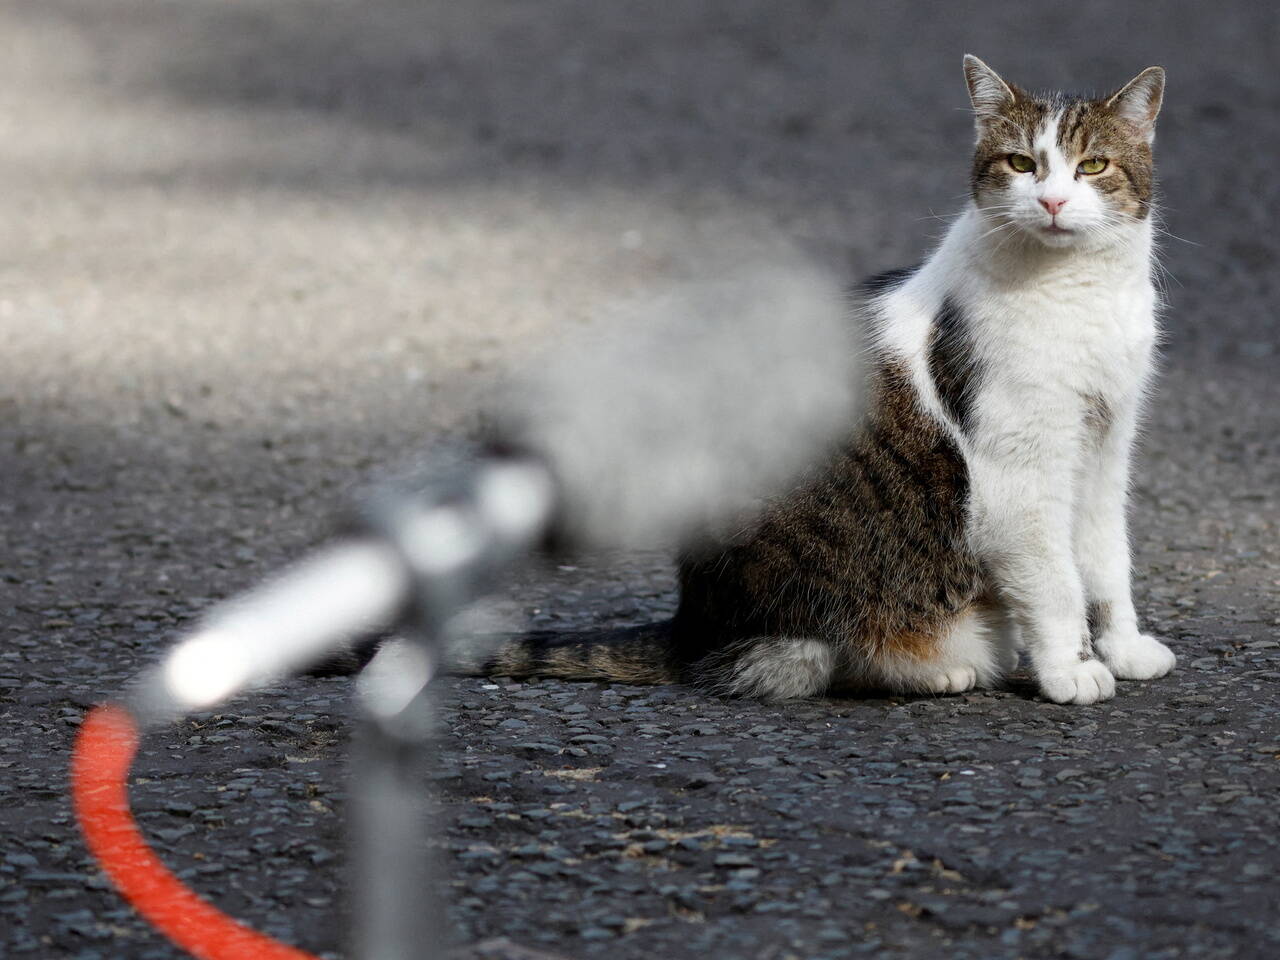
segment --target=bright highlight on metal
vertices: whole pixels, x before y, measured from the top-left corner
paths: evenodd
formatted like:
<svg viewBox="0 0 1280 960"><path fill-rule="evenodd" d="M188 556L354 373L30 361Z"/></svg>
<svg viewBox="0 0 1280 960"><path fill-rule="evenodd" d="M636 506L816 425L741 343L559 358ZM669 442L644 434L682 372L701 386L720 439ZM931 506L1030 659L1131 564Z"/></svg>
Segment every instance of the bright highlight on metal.
<svg viewBox="0 0 1280 960"><path fill-rule="evenodd" d="M356 686L362 707L377 718L391 718L403 712L434 675L434 666L430 652L423 644L397 639L383 644L374 658L357 677Z"/></svg>
<svg viewBox="0 0 1280 960"><path fill-rule="evenodd" d="M411 585L402 560L393 548L370 539L335 545L296 565L278 578L213 611L195 633L177 644L155 672L145 678L134 699L141 715L152 721L209 707L239 693L306 667L349 641L385 625L406 604Z"/></svg>

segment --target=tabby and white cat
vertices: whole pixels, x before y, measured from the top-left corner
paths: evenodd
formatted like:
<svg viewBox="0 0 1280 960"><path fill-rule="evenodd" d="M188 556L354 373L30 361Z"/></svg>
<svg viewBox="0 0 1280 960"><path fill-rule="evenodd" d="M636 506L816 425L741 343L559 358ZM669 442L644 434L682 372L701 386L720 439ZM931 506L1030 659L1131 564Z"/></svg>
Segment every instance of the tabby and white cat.
<svg viewBox="0 0 1280 960"><path fill-rule="evenodd" d="M780 699L812 696L836 687L953 693L991 684L1026 651L1042 694L1055 702L1087 704L1113 697L1116 679L1151 679L1171 671L1176 658L1165 645L1140 631L1131 597L1126 498L1131 448L1151 370L1159 300L1153 284L1152 143L1164 85L1164 71L1152 66L1111 96L1034 95L1006 82L978 58L967 56L963 62L977 127L969 204L925 263L865 282L860 303L872 330L872 403L866 419L839 454L797 489L773 502L749 531L733 539L688 550L681 560L679 609L671 622L623 631L533 635L510 641L476 667L485 673L646 682L688 681L730 693Z"/></svg>

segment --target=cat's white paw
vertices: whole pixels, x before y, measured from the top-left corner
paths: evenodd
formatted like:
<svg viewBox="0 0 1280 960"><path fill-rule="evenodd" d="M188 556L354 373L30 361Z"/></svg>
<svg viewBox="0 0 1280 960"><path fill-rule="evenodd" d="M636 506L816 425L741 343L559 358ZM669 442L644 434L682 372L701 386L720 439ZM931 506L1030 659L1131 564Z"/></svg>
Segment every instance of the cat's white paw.
<svg viewBox="0 0 1280 960"><path fill-rule="evenodd" d="M1115 692L1115 680L1109 669L1100 661L1091 659L1054 666L1037 672L1041 695L1056 703L1089 704L1112 698Z"/></svg>
<svg viewBox="0 0 1280 960"><path fill-rule="evenodd" d="M926 689L930 692L939 694L958 693L964 692L974 689L977 683L977 671L972 667L963 666L943 669L925 678Z"/></svg>
<svg viewBox="0 0 1280 960"><path fill-rule="evenodd" d="M1168 646L1151 636L1134 633L1126 637L1103 634L1095 644L1096 651L1117 678L1127 680L1148 680L1164 676L1172 670L1176 663L1176 656Z"/></svg>

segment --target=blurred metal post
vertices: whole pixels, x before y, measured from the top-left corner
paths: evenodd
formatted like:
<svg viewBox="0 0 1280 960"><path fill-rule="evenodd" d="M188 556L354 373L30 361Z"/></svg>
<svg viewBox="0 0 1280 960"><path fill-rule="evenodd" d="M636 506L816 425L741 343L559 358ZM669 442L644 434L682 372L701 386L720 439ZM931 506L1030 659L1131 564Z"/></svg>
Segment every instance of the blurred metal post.
<svg viewBox="0 0 1280 960"><path fill-rule="evenodd" d="M414 620L410 643L383 650L358 678L358 693L364 716L353 762L353 825L356 904L355 955L363 960L426 960L443 955L449 949L442 872L426 845L437 834L428 823L427 769L435 722L433 679L443 659L446 622L490 588L501 574L545 537L555 506L553 481L547 468L535 459L495 458L484 460L464 474L433 483L427 492L395 493L376 499L368 519L375 532L394 545L412 574Z"/></svg>
<svg viewBox="0 0 1280 960"><path fill-rule="evenodd" d="M367 714L359 729L352 764L351 826L354 858L355 956L365 960L430 960L443 955L448 948L444 892L438 880L440 866L427 847L427 840L435 835L429 822L425 773L429 758L429 728L435 716L428 682L392 717Z"/></svg>

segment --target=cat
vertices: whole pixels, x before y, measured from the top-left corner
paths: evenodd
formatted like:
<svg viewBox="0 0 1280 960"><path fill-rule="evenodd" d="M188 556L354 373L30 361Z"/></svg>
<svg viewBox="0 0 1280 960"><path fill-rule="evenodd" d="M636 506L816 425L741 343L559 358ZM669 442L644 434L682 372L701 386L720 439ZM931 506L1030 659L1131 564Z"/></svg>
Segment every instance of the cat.
<svg viewBox="0 0 1280 960"><path fill-rule="evenodd" d="M923 264L875 277L858 288L858 310L870 329L870 410L842 450L735 536L687 547L679 558L680 603L672 621L625 630L534 634L508 640L470 666L470 672L652 683L687 682L728 694L785 700L850 688L945 695L993 685L1026 654L1042 696L1057 703L1090 704L1114 696L1115 680L1165 676L1176 664L1172 650L1139 628L1131 595L1126 506L1131 450L1152 371L1159 299L1154 281L1152 142L1164 88L1164 70L1151 66L1114 93L1098 98L1033 94L1007 82L975 56L964 57L964 70L977 128L968 204Z"/></svg>

